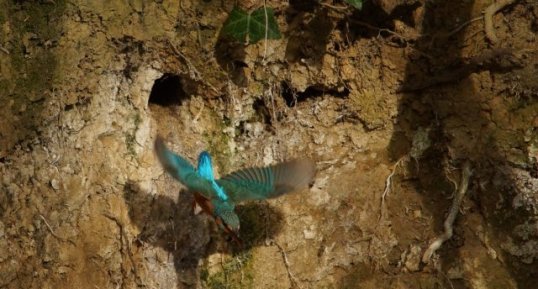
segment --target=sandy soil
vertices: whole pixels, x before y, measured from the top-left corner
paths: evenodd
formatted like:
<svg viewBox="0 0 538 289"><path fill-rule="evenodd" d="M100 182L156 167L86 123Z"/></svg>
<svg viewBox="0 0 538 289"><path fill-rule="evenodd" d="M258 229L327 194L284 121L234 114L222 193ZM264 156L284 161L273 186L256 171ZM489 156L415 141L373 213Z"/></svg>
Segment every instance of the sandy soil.
<svg viewBox="0 0 538 289"><path fill-rule="evenodd" d="M482 12L492 1L377 0L367 2L359 12L341 2L270 1L284 38L245 46L221 37L220 29L233 5L230 1L55 1L0 1L0 253L0 288L485 288L534 288L537 281L538 233L538 5L532 1L517 1L494 14L493 23L498 42L492 43L485 34ZM207 216L193 214L191 193L164 173L151 150L157 133L165 137L172 149L193 161L204 148L214 156L218 176L246 166L266 165L294 157L308 157L316 161L318 172L310 189L271 200L241 204L238 209L245 247L234 246ZM443 232L443 225L461 185L462 168L467 161L472 169L453 227L453 235L427 260L421 260L430 243ZM243 7L257 2L244 0Z"/></svg>

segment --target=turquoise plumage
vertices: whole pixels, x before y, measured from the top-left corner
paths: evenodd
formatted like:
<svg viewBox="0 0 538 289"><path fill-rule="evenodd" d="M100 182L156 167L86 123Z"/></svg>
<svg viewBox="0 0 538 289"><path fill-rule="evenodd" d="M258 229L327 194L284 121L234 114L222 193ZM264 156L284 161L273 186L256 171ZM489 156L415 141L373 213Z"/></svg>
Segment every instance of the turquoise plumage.
<svg viewBox="0 0 538 289"><path fill-rule="evenodd" d="M205 212L213 216L221 228L230 233L236 240L240 225L239 219L235 211L235 204L242 201L253 200L261 200L275 197L307 187L315 175L315 164L309 159L297 159L266 167L256 168L248 168L237 171L216 180L213 174L213 170L210 154L204 151L199 155L197 170L187 160L169 150L161 137L157 137L155 143L155 150L159 160L169 174L188 188L195 196L195 200Z"/></svg>
<svg viewBox="0 0 538 289"><path fill-rule="evenodd" d="M223 188L218 185L215 181L213 173L213 169L212 165L211 158L208 152L204 151L199 155L197 173L203 178L210 181L211 185L220 200L224 201L228 201L228 197L224 191Z"/></svg>

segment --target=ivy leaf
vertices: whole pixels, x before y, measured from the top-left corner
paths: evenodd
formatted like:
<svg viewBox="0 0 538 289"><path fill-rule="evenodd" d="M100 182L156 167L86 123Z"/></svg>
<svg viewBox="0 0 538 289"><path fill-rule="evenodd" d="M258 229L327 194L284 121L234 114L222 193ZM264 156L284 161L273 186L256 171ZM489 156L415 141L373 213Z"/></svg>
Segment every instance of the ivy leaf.
<svg viewBox="0 0 538 289"><path fill-rule="evenodd" d="M246 42L246 37L248 33L249 21L249 15L244 11L235 6L230 13L228 18L225 22L223 26L223 33L232 37L242 42Z"/></svg>
<svg viewBox="0 0 538 289"><path fill-rule="evenodd" d="M262 7L249 14L237 7L234 7L225 23L223 27L223 33L232 37L242 42L249 44L255 43L263 39L280 39L281 35L276 22L272 8L266 8Z"/></svg>
<svg viewBox="0 0 538 289"><path fill-rule="evenodd" d="M346 2L354 7L359 10L361 10L363 5L363 0L345 0L345 2Z"/></svg>
<svg viewBox="0 0 538 289"><path fill-rule="evenodd" d="M265 7L261 7L253 12L251 15L250 27L249 32L250 43L255 43L260 40L265 38L270 39L280 39L281 35L278 28L278 25L275 19L273 9Z"/></svg>

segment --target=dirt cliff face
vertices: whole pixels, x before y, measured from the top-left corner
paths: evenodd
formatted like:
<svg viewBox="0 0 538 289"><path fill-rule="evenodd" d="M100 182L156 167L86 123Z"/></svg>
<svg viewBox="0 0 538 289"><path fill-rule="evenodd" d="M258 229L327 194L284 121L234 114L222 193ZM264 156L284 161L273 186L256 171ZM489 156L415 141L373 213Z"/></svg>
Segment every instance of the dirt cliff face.
<svg viewBox="0 0 538 289"><path fill-rule="evenodd" d="M0 1L0 191L0 288L516 288L534 288L538 277L535 269L538 255L538 46L537 33L538 5L520 0L493 16L499 43L491 44L484 33L482 13L491 1L369 1L360 12L339 3L320 5L314 1L266 2L274 11L284 38L246 46L223 39L219 32L233 4L214 1ZM316 161L318 171L312 187L306 190L271 200L241 204L238 208L245 247L240 248L227 241L210 218L192 213L192 195L163 172L152 151L156 134L164 136L172 149L194 162L204 148L214 156L218 176L246 166L260 166L295 157L308 157ZM465 162L470 160L473 172L450 237L427 264L420 261L432 240L441 233Z"/></svg>

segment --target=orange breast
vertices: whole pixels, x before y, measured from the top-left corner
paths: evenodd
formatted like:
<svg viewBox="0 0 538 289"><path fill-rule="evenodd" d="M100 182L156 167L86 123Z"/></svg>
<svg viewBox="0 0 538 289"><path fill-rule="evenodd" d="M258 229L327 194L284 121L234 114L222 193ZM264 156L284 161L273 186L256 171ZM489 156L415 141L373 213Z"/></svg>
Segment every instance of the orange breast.
<svg viewBox="0 0 538 289"><path fill-rule="evenodd" d="M214 209L213 206L209 200L198 193L194 193L195 202L200 206L205 213L211 215L209 216L214 216L213 211L214 213Z"/></svg>
<svg viewBox="0 0 538 289"><path fill-rule="evenodd" d="M208 214L214 218L216 223L220 225L224 230L227 234L231 235L232 239L237 243L241 245L242 245L242 241L238 237L235 232L234 232L229 228L227 224L224 223L220 217L214 215L214 209L213 205L210 201L210 200L198 193L194 193L195 202L199 205L206 214Z"/></svg>

